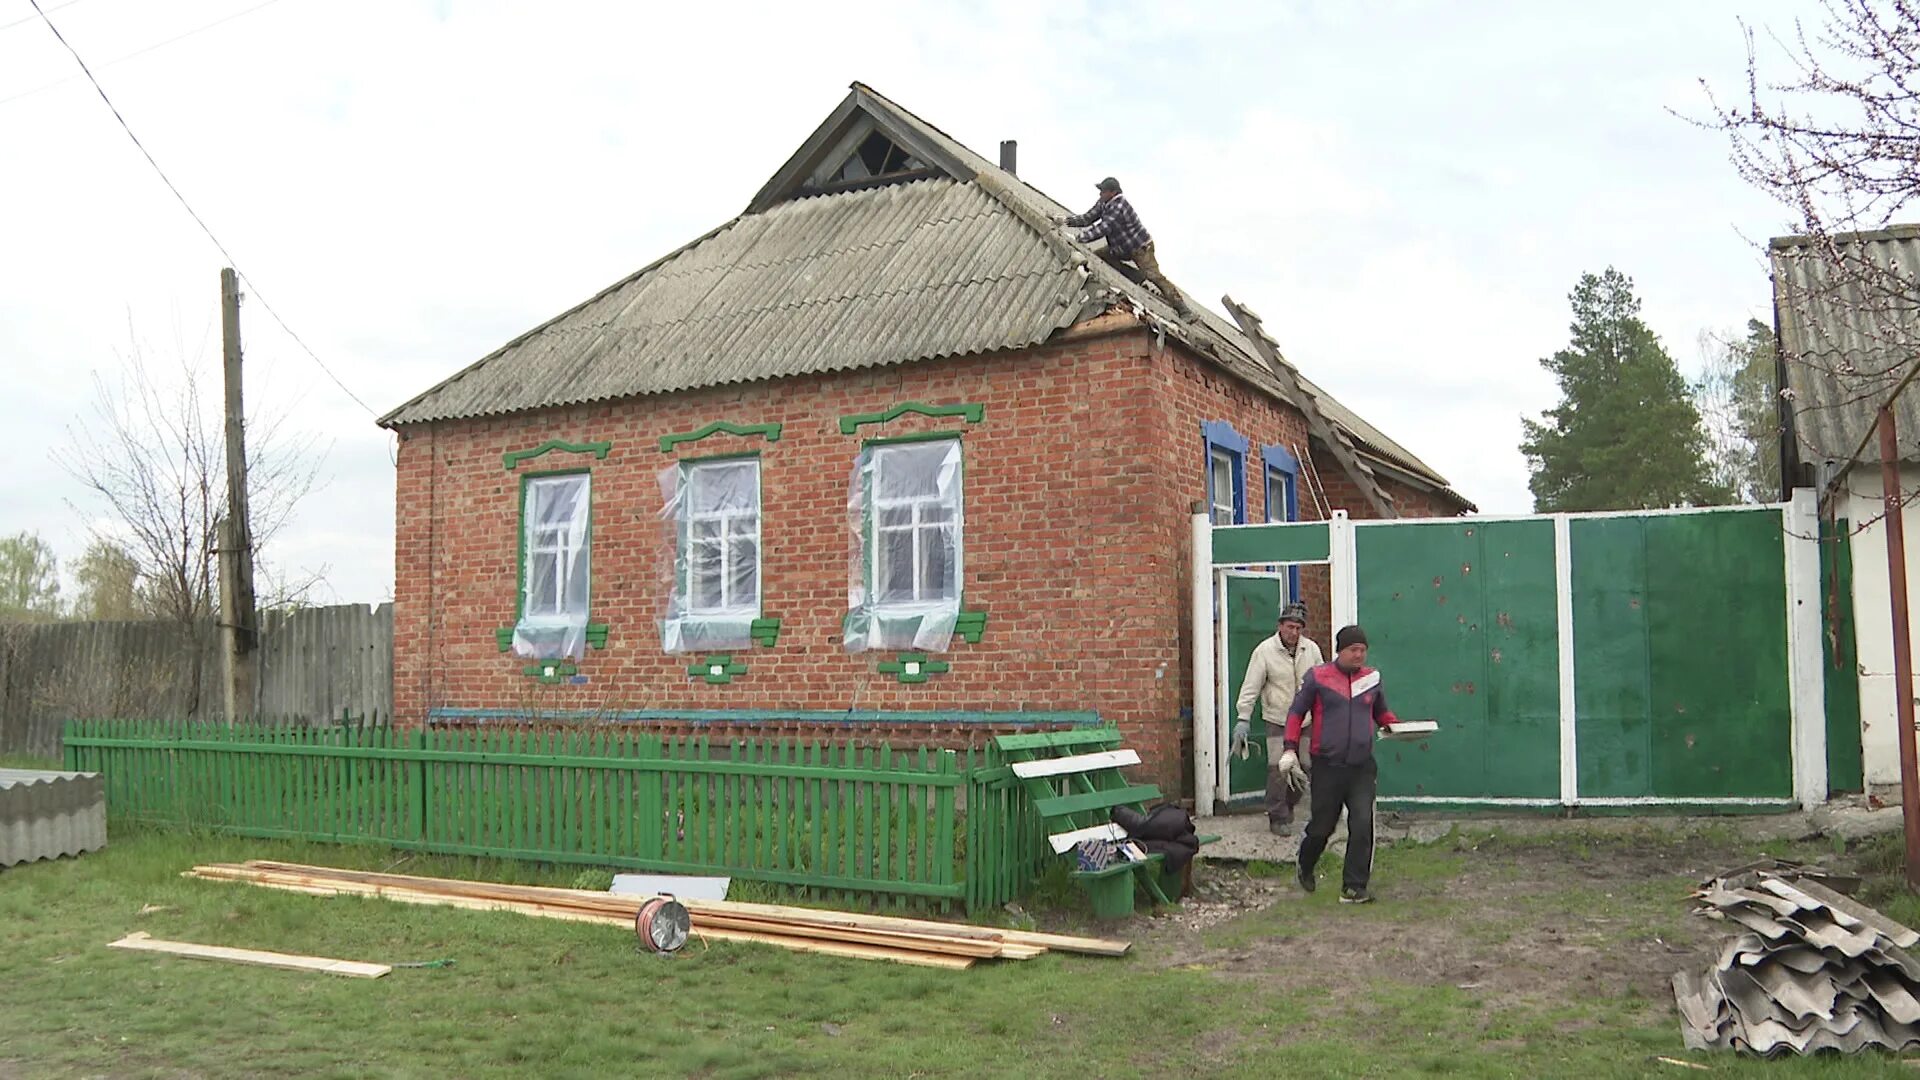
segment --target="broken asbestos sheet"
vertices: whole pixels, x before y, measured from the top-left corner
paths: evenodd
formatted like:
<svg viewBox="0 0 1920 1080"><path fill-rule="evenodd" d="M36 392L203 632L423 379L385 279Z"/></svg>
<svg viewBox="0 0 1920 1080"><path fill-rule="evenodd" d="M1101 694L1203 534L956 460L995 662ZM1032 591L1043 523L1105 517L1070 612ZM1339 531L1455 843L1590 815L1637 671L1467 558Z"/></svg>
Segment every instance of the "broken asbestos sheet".
<svg viewBox="0 0 1920 1080"><path fill-rule="evenodd" d="M1844 882L1795 863L1747 866L1707 881L1694 894L1697 913L1741 928L1706 972L1678 972L1672 980L1685 1043L1691 1049L1725 1048L1765 1057L1832 1051L1851 1053L1870 1048L1900 1051L1920 1046L1920 964L1905 951L1920 943L1920 934L1829 887Z"/></svg>

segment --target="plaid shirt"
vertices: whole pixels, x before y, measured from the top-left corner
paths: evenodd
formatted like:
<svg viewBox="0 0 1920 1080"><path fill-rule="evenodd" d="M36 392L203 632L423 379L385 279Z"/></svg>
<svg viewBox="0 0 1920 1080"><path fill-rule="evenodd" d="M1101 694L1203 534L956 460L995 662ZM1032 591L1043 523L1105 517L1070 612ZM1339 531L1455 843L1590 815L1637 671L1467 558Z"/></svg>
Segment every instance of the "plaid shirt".
<svg viewBox="0 0 1920 1080"><path fill-rule="evenodd" d="M1105 236L1110 251L1117 257L1124 258L1153 241L1125 196L1117 194L1112 199L1099 202L1086 213L1069 217L1066 222L1070 226L1083 229L1077 237L1081 243L1090 243Z"/></svg>

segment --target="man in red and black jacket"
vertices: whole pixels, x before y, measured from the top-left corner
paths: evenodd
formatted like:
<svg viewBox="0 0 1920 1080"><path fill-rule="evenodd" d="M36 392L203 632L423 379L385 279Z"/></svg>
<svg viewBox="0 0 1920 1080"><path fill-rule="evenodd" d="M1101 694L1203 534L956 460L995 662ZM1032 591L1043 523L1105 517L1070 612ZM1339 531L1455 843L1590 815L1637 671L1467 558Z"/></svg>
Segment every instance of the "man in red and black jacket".
<svg viewBox="0 0 1920 1080"><path fill-rule="evenodd" d="M1343 873L1341 903L1365 903L1373 899L1368 889L1372 864L1377 767L1372 748L1378 729L1390 729L1397 719L1386 704L1379 671L1364 666L1368 647L1364 630L1352 624L1337 632L1335 661L1309 670L1288 712L1279 769L1290 781L1303 772L1298 755L1303 722L1311 714L1312 785L1309 822L1298 855L1298 882L1307 893L1316 889L1315 867L1345 808L1348 825L1348 840Z"/></svg>

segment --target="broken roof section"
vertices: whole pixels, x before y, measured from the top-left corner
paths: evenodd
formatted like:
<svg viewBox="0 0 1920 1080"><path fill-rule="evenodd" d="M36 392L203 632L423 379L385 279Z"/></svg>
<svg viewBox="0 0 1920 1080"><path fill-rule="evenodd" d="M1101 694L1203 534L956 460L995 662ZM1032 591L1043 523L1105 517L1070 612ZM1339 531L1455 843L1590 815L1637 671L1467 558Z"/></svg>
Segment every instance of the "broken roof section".
<svg viewBox="0 0 1920 1080"><path fill-rule="evenodd" d="M482 416L1035 346L1070 326L1117 308L1125 309L1272 396L1289 401L1288 387L1235 326L1207 312L1183 320L1152 290L1129 281L1048 221L1068 209L860 83L769 180L741 215L521 336L382 417L385 427ZM1434 469L1303 379L1301 385L1366 454L1400 477L1471 508Z"/></svg>

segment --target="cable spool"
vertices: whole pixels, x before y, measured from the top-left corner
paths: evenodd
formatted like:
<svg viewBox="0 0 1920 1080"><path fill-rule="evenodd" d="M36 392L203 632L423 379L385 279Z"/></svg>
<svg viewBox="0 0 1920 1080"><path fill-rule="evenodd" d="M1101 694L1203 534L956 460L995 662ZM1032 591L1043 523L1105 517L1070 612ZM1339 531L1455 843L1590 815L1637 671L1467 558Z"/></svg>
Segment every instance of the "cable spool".
<svg viewBox="0 0 1920 1080"><path fill-rule="evenodd" d="M689 911L669 894L650 898L641 904L635 915L635 932L643 948L661 954L676 952L690 939L691 920Z"/></svg>

